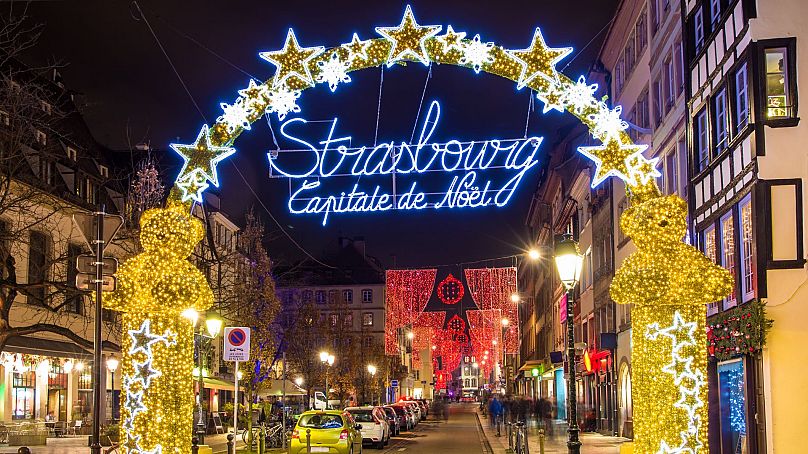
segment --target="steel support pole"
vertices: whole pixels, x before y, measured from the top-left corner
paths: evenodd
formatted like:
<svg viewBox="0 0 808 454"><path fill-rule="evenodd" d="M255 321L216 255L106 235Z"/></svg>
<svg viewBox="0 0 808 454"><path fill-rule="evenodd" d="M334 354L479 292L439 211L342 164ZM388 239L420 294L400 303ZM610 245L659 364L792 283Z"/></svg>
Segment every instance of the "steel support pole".
<svg viewBox="0 0 808 454"><path fill-rule="evenodd" d="M96 214L96 237L94 241L95 246L96 264L95 288L96 298L95 310L94 343L93 386L94 390L93 399L93 418L91 454L101 454L100 433L101 399L102 343L102 298L103 276L104 230L104 212L105 208L103 203Z"/></svg>
<svg viewBox="0 0 808 454"><path fill-rule="evenodd" d="M568 438L567 445L569 454L580 454L581 443L579 439L579 427L577 421L577 405L575 353L573 298L574 294L572 286L567 289L567 315L566 319L567 329L567 349L566 368L567 376Z"/></svg>

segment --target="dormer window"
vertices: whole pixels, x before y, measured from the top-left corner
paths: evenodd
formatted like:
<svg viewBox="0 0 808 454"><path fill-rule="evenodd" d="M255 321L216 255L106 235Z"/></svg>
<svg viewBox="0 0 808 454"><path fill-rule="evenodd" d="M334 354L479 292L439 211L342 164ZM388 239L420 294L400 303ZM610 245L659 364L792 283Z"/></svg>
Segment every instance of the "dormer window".
<svg viewBox="0 0 808 454"><path fill-rule="evenodd" d="M104 178L108 178L109 176L108 168L106 166L100 165L99 166L99 171L100 175Z"/></svg>
<svg viewBox="0 0 808 454"><path fill-rule="evenodd" d="M72 161L76 161L77 159L77 151L75 148L68 146L66 150L68 158L72 160Z"/></svg>
<svg viewBox="0 0 808 454"><path fill-rule="evenodd" d="M40 130L36 130L35 133L35 138L37 143L41 145L47 145L47 135L43 132Z"/></svg>

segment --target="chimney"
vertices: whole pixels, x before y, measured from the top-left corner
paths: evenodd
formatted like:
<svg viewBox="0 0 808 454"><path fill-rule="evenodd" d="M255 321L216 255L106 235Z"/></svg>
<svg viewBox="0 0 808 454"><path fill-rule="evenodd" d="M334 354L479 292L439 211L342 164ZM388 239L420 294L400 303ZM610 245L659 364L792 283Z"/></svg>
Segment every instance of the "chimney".
<svg viewBox="0 0 808 454"><path fill-rule="evenodd" d="M356 236L353 240L353 244L356 249L361 253L362 257L366 257L366 247L365 238L362 236Z"/></svg>

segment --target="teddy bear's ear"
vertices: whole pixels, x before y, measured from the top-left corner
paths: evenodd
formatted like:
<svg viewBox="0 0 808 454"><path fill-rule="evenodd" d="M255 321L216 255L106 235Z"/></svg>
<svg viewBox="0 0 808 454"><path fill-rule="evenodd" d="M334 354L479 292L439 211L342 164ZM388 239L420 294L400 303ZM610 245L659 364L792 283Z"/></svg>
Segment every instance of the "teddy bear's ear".
<svg viewBox="0 0 808 454"><path fill-rule="evenodd" d="M141 215L139 222L141 228L142 228L149 223L149 222L155 215L161 211L162 210L158 208L155 208L147 210Z"/></svg>

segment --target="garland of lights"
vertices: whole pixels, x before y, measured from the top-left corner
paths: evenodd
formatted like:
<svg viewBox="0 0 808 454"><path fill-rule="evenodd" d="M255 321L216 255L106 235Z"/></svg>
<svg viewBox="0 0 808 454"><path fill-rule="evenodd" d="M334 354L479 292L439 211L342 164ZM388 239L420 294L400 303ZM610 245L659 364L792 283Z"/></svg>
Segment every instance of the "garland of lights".
<svg viewBox="0 0 808 454"><path fill-rule="evenodd" d="M710 318L707 328L708 351L710 355L720 361L724 361L736 356L744 354L754 354L760 351L765 346L767 333L773 324L773 320L766 318L765 303L756 300L720 313Z"/></svg>
<svg viewBox="0 0 808 454"><path fill-rule="evenodd" d="M448 305L453 305L461 301L465 293L464 287L462 283L450 273L437 287L437 295L441 302Z"/></svg>
<svg viewBox="0 0 808 454"><path fill-rule="evenodd" d="M744 374L742 366L730 370L727 374L727 387L729 392L730 414L730 426L734 432L746 435L745 399L744 392Z"/></svg>
<svg viewBox="0 0 808 454"><path fill-rule="evenodd" d="M201 222L187 213L187 207L170 204L168 208L147 210L141 217L140 241L145 251L126 261L117 272L118 288L104 300L106 308L123 312L122 321L123 329L128 335L122 337L122 436L124 452L134 454L191 453L190 436L193 426L193 325L181 313L188 309L203 311L212 304L213 295L203 274L186 259L203 236L204 230Z"/></svg>

